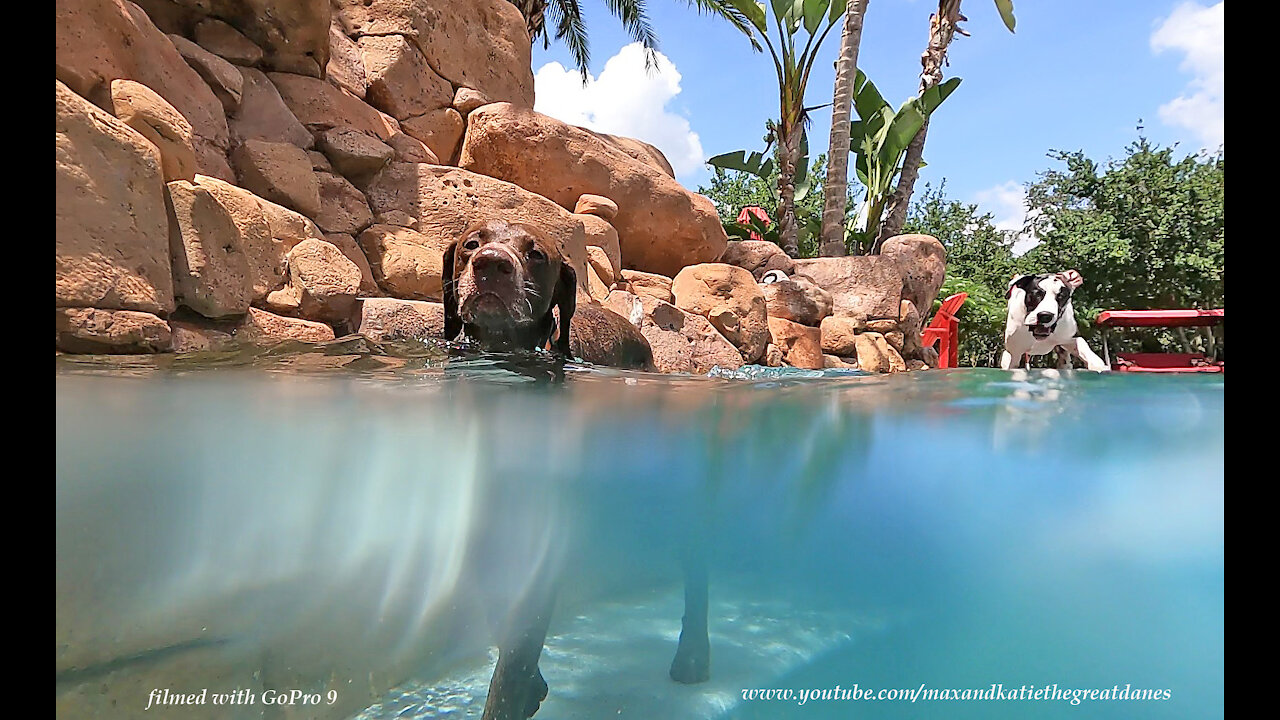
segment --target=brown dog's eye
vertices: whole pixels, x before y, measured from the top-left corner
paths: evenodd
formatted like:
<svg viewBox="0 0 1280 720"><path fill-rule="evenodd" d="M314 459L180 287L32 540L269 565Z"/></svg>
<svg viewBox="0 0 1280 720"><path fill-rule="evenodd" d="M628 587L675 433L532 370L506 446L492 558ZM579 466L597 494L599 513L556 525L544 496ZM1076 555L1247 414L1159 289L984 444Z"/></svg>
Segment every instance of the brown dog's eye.
<svg viewBox="0 0 1280 720"><path fill-rule="evenodd" d="M463 248L467 250L474 250L478 248L480 244L478 240L474 238L464 241Z"/></svg>
<svg viewBox="0 0 1280 720"><path fill-rule="evenodd" d="M547 257L545 253L536 247L529 251L529 258L534 261L540 263L546 261Z"/></svg>

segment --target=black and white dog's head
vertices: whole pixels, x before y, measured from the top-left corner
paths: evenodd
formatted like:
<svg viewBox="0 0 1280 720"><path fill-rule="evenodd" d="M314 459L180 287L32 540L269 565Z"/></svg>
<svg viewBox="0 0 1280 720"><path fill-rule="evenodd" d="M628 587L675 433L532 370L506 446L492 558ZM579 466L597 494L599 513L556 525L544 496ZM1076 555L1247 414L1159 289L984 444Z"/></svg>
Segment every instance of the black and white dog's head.
<svg viewBox="0 0 1280 720"><path fill-rule="evenodd" d="M1072 270L1053 274L1018 275L1011 281L1007 295L1010 300L1010 320L1017 316L1021 318L1021 322L1036 340L1044 340L1053 335L1060 322L1071 317L1071 292L1082 283L1079 273ZM1017 295L1021 295L1021 308L1017 307Z"/></svg>

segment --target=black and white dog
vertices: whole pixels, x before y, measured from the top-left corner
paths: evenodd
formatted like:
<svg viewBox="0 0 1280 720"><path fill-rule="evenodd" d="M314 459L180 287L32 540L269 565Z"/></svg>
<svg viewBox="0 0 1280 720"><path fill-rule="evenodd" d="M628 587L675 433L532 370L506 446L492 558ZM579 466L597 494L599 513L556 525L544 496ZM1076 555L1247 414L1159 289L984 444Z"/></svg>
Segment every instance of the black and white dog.
<svg viewBox="0 0 1280 720"><path fill-rule="evenodd" d="M1008 370L1022 365L1024 356L1043 355L1053 351L1058 355L1059 369L1070 367L1071 355L1080 358L1091 371L1104 372L1109 370L1105 362L1094 353L1079 334L1071 302L1072 291L1083 283L1082 278L1076 270L1052 274L1018 275L1010 282L1008 294L1009 303L1005 337L1005 348L1001 360L1001 368Z"/></svg>

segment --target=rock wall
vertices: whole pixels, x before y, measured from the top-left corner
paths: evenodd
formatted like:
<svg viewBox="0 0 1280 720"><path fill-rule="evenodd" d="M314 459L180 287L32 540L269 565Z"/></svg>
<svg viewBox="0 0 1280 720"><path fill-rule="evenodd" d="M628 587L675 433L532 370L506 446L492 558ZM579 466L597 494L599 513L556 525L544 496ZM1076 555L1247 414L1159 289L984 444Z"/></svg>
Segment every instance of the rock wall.
<svg viewBox="0 0 1280 720"><path fill-rule="evenodd" d="M663 154L648 143L574 127L535 112L530 39L519 10L501 0L56 0L56 347L59 351L134 353L215 349L239 342L323 341L355 331L378 339L439 337L441 254L462 229L481 216L532 222L547 230L578 274L579 302L620 314L650 340L660 370L704 372L714 365L772 362L812 367L869 355L819 332L828 317L907 322L902 299L924 308L941 283L941 246L924 236L886 245L884 257L794 262L769 243L729 243L710 200L680 186ZM863 368L898 367L892 352L912 354L911 331L885 331L887 363L856 362ZM585 326L574 335L575 348L593 348L592 329ZM771 269L790 276L782 283L758 284ZM618 328L613 318L594 327Z"/></svg>

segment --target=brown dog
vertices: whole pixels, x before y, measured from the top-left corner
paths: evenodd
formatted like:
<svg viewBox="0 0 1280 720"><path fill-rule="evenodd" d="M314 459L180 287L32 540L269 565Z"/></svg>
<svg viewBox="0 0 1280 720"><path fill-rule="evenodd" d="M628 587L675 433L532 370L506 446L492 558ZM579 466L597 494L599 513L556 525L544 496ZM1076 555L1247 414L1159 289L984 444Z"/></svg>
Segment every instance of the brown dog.
<svg viewBox="0 0 1280 720"><path fill-rule="evenodd" d="M552 309L558 308L562 331L556 339L553 350L564 357L570 356L569 326L576 307L576 273L570 264L563 259L554 241L534 226L498 220L475 222L447 248L443 260L443 285L446 339L454 339L462 332L488 350L531 350L544 348L556 333L557 325Z"/></svg>

